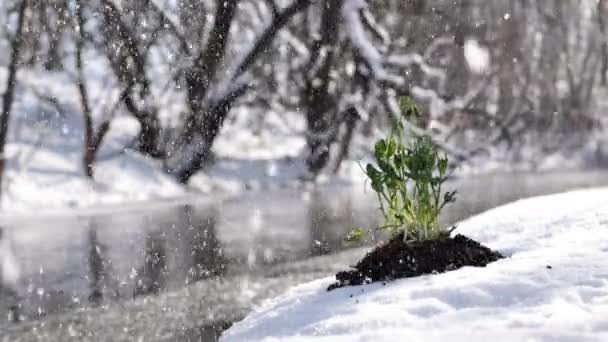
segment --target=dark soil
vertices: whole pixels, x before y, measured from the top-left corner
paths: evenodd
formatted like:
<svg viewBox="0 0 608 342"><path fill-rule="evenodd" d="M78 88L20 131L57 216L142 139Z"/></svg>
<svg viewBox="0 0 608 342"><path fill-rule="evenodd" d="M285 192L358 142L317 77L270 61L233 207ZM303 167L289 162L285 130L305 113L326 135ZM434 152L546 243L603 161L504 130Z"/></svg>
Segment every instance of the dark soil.
<svg viewBox="0 0 608 342"><path fill-rule="evenodd" d="M384 281L450 271L466 266L484 267L488 264L504 257L500 253L493 251L477 242L462 235L456 235L455 237L436 240L404 242L402 233L387 242L387 243L376 248L365 256L352 270L336 273L337 282L329 286L328 291L345 286L358 285L380 281Z"/></svg>

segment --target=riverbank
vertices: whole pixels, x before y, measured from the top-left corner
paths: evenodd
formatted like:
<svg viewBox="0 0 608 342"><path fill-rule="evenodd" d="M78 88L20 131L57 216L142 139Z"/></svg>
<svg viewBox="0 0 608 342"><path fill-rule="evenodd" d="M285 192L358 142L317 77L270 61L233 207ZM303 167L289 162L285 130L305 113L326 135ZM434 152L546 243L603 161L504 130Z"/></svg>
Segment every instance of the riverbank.
<svg viewBox="0 0 608 342"><path fill-rule="evenodd" d="M605 319L608 314L608 267L605 262L608 257L608 189L602 188L527 199L494 209L465 221L458 226L458 232L469 236L509 257L482 268L467 268L442 274L395 281L384 285L378 284L340 289L327 293L326 288L334 279L327 278L293 288L284 296L268 301L245 319L226 332L223 341L392 341L397 340L424 341L505 341L520 340L551 341L555 340L602 341L608 339L608 326Z"/></svg>

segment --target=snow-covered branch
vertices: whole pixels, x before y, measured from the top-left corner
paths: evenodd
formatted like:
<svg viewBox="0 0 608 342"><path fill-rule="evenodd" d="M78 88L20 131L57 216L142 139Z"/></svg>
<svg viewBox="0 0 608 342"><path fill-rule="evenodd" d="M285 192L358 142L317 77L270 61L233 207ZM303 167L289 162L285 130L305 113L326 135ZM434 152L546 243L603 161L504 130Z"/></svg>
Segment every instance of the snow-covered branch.
<svg viewBox="0 0 608 342"><path fill-rule="evenodd" d="M371 70L374 77L381 78L385 76L384 65L384 57L378 50L370 39L365 29L367 24L371 24L371 20L364 20L365 16L363 14L368 5L365 0L346 0L342 7L342 16L344 19L347 31L351 42L355 47ZM378 35L383 35L380 30L376 30Z"/></svg>

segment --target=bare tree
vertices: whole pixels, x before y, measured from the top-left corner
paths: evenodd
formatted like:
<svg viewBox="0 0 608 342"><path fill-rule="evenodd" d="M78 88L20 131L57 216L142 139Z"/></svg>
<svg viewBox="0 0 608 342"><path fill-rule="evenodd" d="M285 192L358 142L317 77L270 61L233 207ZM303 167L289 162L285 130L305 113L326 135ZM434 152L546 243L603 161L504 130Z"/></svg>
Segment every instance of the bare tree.
<svg viewBox="0 0 608 342"><path fill-rule="evenodd" d="M140 131L138 141L138 148L142 153L156 157L162 156L162 151L159 150L159 132L158 109L152 105L144 103L149 95L150 82L146 72L146 55L148 51L143 49L143 45L133 29L129 26L121 12L120 8L111 0L101 0L101 7L104 23L103 33L105 40L105 49L115 75L122 85L121 99L126 109L140 122Z"/></svg>
<svg viewBox="0 0 608 342"><path fill-rule="evenodd" d="M287 25L293 17L311 4L312 0L295 0L287 7L278 11L274 14L271 22L256 39L251 47L241 59L237 59L236 65L228 80L219 80L213 94L209 94L210 82L218 76L218 68L223 61L225 56L228 33L234 19L237 1L228 1L218 5L214 26L208 39L207 47L196 58L192 67L186 71L187 93L190 113L185 122L184 137L183 141L187 148L195 144L192 154L186 156L186 160L175 173L180 181L185 182L197 171L204 167L210 156L211 148L227 115L237 99L244 95L249 88L246 83L240 82L241 78L255 63L262 54L267 50L279 31ZM199 135L200 140L196 141L195 135Z"/></svg>
<svg viewBox="0 0 608 342"><path fill-rule="evenodd" d="M601 53L602 57L601 62L601 86L607 86L608 84L608 46L608 38L606 38L607 31L606 30L606 24L605 20L606 10L606 2L603 0L597 0L597 18L600 34L602 35L601 44Z"/></svg>
<svg viewBox="0 0 608 342"><path fill-rule="evenodd" d="M19 4L17 22L17 29L15 34L12 38L11 45L11 52L5 91L2 98L2 115L0 118L0 186L1 186L6 166L6 159L5 150L7 139L11 110L13 103L15 91L17 74L21 57L22 37L24 28L25 16L29 0L22 0Z"/></svg>
<svg viewBox="0 0 608 342"><path fill-rule="evenodd" d="M527 1L439 0L334 0L320 1L306 0L124 1L110 0L29 2L28 8L18 0L6 12L20 12L18 29L10 41L9 77L3 104L3 136L5 142L19 63L28 60L33 68L59 71L66 65L65 48L75 46L75 75L84 122L84 170L92 178L97 153L109 128L113 110L133 116L141 128L134 145L141 153L163 160L166 170L183 183L213 161L213 145L235 107L253 112L251 129L258 129L269 112L297 112L305 118L306 162L312 176L329 169L337 172L340 162L355 150L349 147L358 135L369 136L400 119L399 96L412 96L420 106L420 117L407 119L413 131L431 136L432 140L459 160L466 160L483 147L503 145L514 155L527 144L545 152L568 145L574 148L585 142L585 134L599 126L596 76L600 70L603 85L608 74L608 58L605 22L606 2ZM86 55L100 52L110 64L107 75L113 84L106 91L118 96L118 104L100 120L93 98L94 78L87 78ZM487 65L476 71L467 48L475 45ZM71 26L68 14L76 14Z"/></svg>
<svg viewBox="0 0 608 342"><path fill-rule="evenodd" d="M84 128L84 147L83 166L87 177L93 178L94 172L94 166L97 153L105 135L109 131L110 125L109 119L104 121L96 132L95 131L92 113L86 82L86 77L84 73L83 58L83 50L86 40L86 35L84 29L85 21L83 13L83 4L79 1L76 5L76 17L78 37L76 39L76 52L77 82L83 114Z"/></svg>
<svg viewBox="0 0 608 342"><path fill-rule="evenodd" d="M313 70L310 74L305 91L305 96L307 108L307 117L308 133L307 142L310 150L307 161L308 168L314 174L318 173L329 161L330 145L334 140L337 105L335 95L330 92L330 83L334 81L329 76L334 67L338 46L339 31L341 19L341 11L343 0L329 0L324 4L320 30L320 38L313 45L310 62L310 69Z"/></svg>

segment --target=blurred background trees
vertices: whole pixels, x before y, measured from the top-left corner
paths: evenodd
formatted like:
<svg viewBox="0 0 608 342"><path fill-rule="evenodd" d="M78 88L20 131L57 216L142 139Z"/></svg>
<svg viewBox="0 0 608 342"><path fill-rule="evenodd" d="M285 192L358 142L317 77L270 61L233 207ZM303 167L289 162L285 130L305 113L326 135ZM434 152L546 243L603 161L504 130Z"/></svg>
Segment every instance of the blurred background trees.
<svg viewBox="0 0 608 342"><path fill-rule="evenodd" d="M229 117L249 113L299 113L305 119L307 148L303 156L312 177L324 170L336 170L352 150L352 144L390 126L399 114L399 97L412 96L423 109L418 117L408 118L413 130L430 135L435 143L461 162L487 151L500 151L515 160L561 149L575 149L585 144L591 134L600 130L608 59L604 1L517 0L509 1L463 0L232 0L210 1L178 0L7 0L0 5L0 61L3 99L2 129L7 126L14 88L19 85L18 69L67 74L72 79L84 119L83 162L87 175L93 176L96 153L117 114L130 115L140 124L140 132L132 147L145 155L161 160L167 171L183 182L213 161L213 145ZM87 79L103 77L110 104L98 105L91 98L101 96L97 87L92 94ZM256 129L253 124L242 129Z"/></svg>

